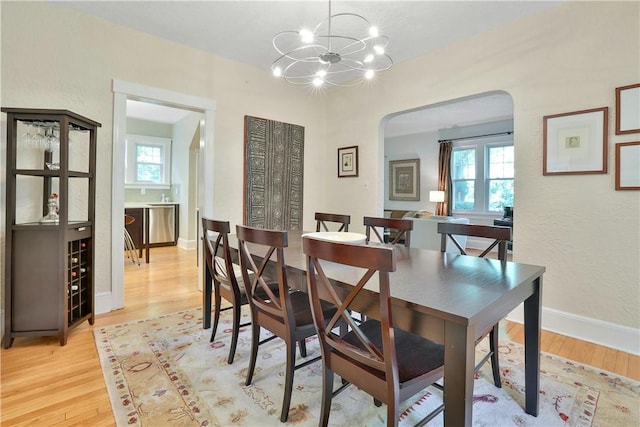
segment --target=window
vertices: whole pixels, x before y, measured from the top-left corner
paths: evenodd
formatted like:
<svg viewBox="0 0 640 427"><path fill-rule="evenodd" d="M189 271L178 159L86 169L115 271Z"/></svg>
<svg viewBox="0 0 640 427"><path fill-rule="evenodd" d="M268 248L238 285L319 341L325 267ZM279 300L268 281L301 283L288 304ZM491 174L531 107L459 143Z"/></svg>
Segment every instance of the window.
<svg viewBox="0 0 640 427"><path fill-rule="evenodd" d="M514 149L512 141L494 141L482 142L475 141L471 144L454 146L451 161L453 211L470 213L491 214L501 212L504 206L513 206L514 196Z"/></svg>
<svg viewBox="0 0 640 427"><path fill-rule="evenodd" d="M126 146L125 175L125 184L130 188L152 187L153 188L169 188L170 184L171 158L171 140L166 138L162 138L138 135L127 135Z"/></svg>

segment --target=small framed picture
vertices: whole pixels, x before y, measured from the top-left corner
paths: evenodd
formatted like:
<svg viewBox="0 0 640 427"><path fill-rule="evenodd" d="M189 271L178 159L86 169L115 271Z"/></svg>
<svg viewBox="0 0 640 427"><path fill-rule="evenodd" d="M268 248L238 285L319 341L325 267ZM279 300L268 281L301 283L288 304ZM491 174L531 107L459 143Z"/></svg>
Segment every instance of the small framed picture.
<svg viewBox="0 0 640 427"><path fill-rule="evenodd" d="M358 146L352 146L346 147L338 148L338 177L358 177Z"/></svg>
<svg viewBox="0 0 640 427"><path fill-rule="evenodd" d="M616 135L632 133L640 133L640 83L616 88Z"/></svg>
<svg viewBox="0 0 640 427"><path fill-rule="evenodd" d="M615 145L615 161L616 165L615 190L640 190L640 142L627 142L625 143L619 143Z"/></svg>
<svg viewBox="0 0 640 427"><path fill-rule="evenodd" d="M599 174L607 172L607 151L608 107L544 116L543 135L543 175L584 174Z"/></svg>
<svg viewBox="0 0 640 427"><path fill-rule="evenodd" d="M389 161L389 199L403 201L420 201L420 159L410 159L406 160Z"/></svg>

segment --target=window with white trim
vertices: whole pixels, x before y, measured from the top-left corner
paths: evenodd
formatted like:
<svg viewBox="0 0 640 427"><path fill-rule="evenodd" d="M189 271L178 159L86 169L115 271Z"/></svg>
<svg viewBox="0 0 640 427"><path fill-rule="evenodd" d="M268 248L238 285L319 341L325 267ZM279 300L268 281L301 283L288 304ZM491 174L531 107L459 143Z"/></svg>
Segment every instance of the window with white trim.
<svg viewBox="0 0 640 427"><path fill-rule="evenodd" d="M140 135L134 135L128 134L126 141L125 178L125 183L128 188L169 188L171 181L171 139Z"/></svg>
<svg viewBox="0 0 640 427"><path fill-rule="evenodd" d="M452 212L463 213L494 214L501 213L504 206L513 206L514 196L514 148L512 139L509 135L507 140L503 138L494 138L485 141L479 140L468 140L463 143L454 144L451 161L452 190Z"/></svg>

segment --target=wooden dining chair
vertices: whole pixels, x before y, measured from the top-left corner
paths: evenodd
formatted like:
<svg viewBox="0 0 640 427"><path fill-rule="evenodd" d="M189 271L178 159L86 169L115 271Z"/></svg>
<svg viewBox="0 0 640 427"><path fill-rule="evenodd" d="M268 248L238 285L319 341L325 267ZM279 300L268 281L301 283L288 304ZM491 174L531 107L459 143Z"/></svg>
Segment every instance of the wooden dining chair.
<svg viewBox="0 0 640 427"><path fill-rule="evenodd" d="M315 212L316 228L316 232L325 231L330 231L326 223L336 223L340 224L340 225L337 231L341 231L348 232L350 221L350 215L341 214L337 214L323 213Z"/></svg>
<svg viewBox="0 0 640 427"><path fill-rule="evenodd" d="M319 360L320 356L295 365L296 342L298 343L302 357L307 358L305 338L317 335L312 316L310 304L306 292L290 289L288 285L284 249L288 244L288 235L286 231L267 230L236 225L242 275L245 283L250 284L246 288L252 315L252 348L245 385L251 384L255 368L259 345L278 337L284 340L286 345L286 364L285 385L280 420L286 422L290 406L294 375L294 371ZM276 292L268 286L268 275L270 260L275 253L275 259L278 288ZM257 265L247 245L251 245L255 249L256 245L262 245L267 253ZM330 304L322 303L319 315L329 318L337 309ZM260 331L262 327L275 334L260 342Z"/></svg>
<svg viewBox="0 0 640 427"><path fill-rule="evenodd" d="M374 217L369 217L365 216L362 221L366 227L366 242L368 243L371 238L371 229L380 243L403 244L409 248L410 244L411 231L414 223L412 220ZM383 234L381 235L378 227L383 229Z"/></svg>
<svg viewBox="0 0 640 427"><path fill-rule="evenodd" d="M320 426L328 425L332 398L352 384L373 396L375 403L381 402L387 404L387 426L398 426L399 408L400 403L428 386L433 385L442 390L442 386L434 383L444 375L444 346L422 337L394 327L391 302L389 276L396 268L395 248L390 246L371 246L346 244L303 237L303 250L307 257L307 284L322 353L323 369L323 388ZM338 287L325 273L321 260L344 265L366 269L360 279L347 291ZM372 292L363 288L373 277L377 277L379 287L378 300L379 305L369 313L367 320L361 323L351 318L350 310L360 294ZM326 325L323 321L321 295L339 308ZM346 322L350 331L343 335L335 334L338 321ZM445 408L441 405L423 419L419 425L429 421ZM342 377L343 383L334 393L333 388L334 373ZM356 413L360 408L352 408Z"/></svg>
<svg viewBox="0 0 640 427"><path fill-rule="evenodd" d="M446 222L439 222L437 230L442 236L441 249L444 253L446 250L447 239L451 239L462 255L467 255L467 253L458 241L455 236L479 237L489 239L489 245L477 256L486 257L497 245L497 257L503 267L505 267L507 262L507 246L512 238L512 231L510 227L450 223ZM484 356L476 366L474 370L478 371L487 360L491 359L492 370L495 386L501 389L501 381L499 365L498 349L499 325L495 324L487 331L482 334L481 338L476 341L476 345L488 335L490 348L488 354Z"/></svg>
<svg viewBox="0 0 640 427"><path fill-rule="evenodd" d="M241 306L248 303L247 297L239 265L232 262L231 252L228 241L230 226L228 221L217 221L202 217L204 267L204 297L209 299L212 292L214 296L214 321L210 341L214 341L221 311L233 310L233 318L232 335L228 359L228 364L233 363L240 329L251 323L240 324L241 312ZM222 297L232 305L224 308L221 307Z"/></svg>

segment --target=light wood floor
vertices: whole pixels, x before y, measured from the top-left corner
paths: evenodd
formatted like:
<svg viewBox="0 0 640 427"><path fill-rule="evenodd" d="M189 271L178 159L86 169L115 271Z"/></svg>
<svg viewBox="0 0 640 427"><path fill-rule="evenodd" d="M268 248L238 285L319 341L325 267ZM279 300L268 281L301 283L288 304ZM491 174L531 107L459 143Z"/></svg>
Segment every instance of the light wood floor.
<svg viewBox="0 0 640 427"><path fill-rule="evenodd" d="M86 322L71 332L66 346L60 347L57 338L16 338L12 348L1 352L1 377L0 426L45 425L65 426L70 425L99 426L111 426L115 425L92 333L93 328L130 321L201 305L201 294L197 289L196 251L185 251L172 247L152 249L152 262L148 265L135 266L127 261L125 269L126 308L96 317L95 325L91 326ZM542 350L570 359L629 377L640 380L640 357L551 333L542 332ZM510 338L522 343L523 330L521 325L507 322L505 326Z"/></svg>

